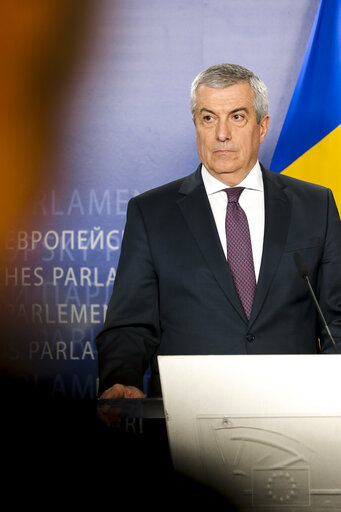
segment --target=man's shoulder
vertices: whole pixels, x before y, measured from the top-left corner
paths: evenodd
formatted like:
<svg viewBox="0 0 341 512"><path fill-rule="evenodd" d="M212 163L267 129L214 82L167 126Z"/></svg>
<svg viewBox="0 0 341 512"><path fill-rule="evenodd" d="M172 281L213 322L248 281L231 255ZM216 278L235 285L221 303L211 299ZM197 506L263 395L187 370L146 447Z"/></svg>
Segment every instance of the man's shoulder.
<svg viewBox="0 0 341 512"><path fill-rule="evenodd" d="M154 197L158 198L172 194L176 194L181 187L184 181L189 176L184 176L184 177L171 181L148 190L142 193L135 197L138 201L143 201L154 198Z"/></svg>
<svg viewBox="0 0 341 512"><path fill-rule="evenodd" d="M317 193L325 193L329 190L327 187L314 183L306 181L280 173L279 173L262 168L264 178L269 180L279 186L283 189L287 189L289 191L301 190L306 192Z"/></svg>
<svg viewBox="0 0 341 512"><path fill-rule="evenodd" d="M173 200L180 194L184 191L197 186L202 183L200 169L201 166L199 166L196 171L178 179L172 181L146 191L134 197L134 201L140 204L145 204L152 203L156 201L160 202L161 201Z"/></svg>

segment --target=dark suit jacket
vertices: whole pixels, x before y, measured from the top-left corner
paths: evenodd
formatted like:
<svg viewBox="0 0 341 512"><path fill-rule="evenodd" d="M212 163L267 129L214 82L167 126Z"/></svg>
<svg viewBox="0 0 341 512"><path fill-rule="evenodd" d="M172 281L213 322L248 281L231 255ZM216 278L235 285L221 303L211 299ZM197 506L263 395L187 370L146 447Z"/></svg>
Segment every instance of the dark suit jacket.
<svg viewBox="0 0 341 512"><path fill-rule="evenodd" d="M248 321L236 292L221 245L203 183L200 165L196 172L186 177L133 198L128 205L127 221L113 294L110 302L104 327L96 339L99 362L100 392L117 382L142 387L144 373L151 361L150 395L160 394L156 358L158 354L299 354L332 351L331 344L320 324L316 309L307 288L306 282L298 273L293 256L295 250L301 254L307 265L311 282L336 341L341 343L341 229L339 216L330 190L262 169L263 173L265 201L265 227L262 263L251 317Z"/></svg>

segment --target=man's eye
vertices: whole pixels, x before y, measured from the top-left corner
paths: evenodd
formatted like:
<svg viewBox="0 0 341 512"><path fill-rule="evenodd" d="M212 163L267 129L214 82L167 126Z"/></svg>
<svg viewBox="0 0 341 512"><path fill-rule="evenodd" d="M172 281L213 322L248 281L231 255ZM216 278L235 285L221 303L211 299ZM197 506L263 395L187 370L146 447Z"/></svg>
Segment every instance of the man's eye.
<svg viewBox="0 0 341 512"><path fill-rule="evenodd" d="M213 116L209 115L205 115L203 118L204 121L209 122L213 121Z"/></svg>

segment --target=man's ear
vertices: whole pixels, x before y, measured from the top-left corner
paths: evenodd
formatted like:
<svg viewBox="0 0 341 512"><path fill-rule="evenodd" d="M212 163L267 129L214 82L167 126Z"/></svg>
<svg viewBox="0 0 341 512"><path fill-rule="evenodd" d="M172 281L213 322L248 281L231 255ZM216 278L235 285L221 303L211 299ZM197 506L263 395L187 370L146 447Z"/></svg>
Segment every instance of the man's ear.
<svg viewBox="0 0 341 512"><path fill-rule="evenodd" d="M261 145L264 140L266 135L269 127L270 120L270 116L269 115L265 115L261 120L259 124L260 126L260 143Z"/></svg>

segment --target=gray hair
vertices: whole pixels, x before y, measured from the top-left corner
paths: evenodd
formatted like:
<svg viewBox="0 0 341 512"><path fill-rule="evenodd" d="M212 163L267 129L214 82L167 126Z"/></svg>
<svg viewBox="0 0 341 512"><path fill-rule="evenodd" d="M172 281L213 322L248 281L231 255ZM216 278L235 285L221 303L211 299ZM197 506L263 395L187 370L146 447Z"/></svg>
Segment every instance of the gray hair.
<svg viewBox="0 0 341 512"><path fill-rule="evenodd" d="M258 124L262 118L268 114L268 108L269 104L268 99L268 93L267 88L263 81L258 78L253 72L242 66L228 63L220 64L211 66L199 73L192 83L191 88L191 108L193 120L195 119L196 99L196 93L199 86L204 85L215 88L224 88L242 82L247 82L255 93L254 105L254 109L256 113Z"/></svg>

